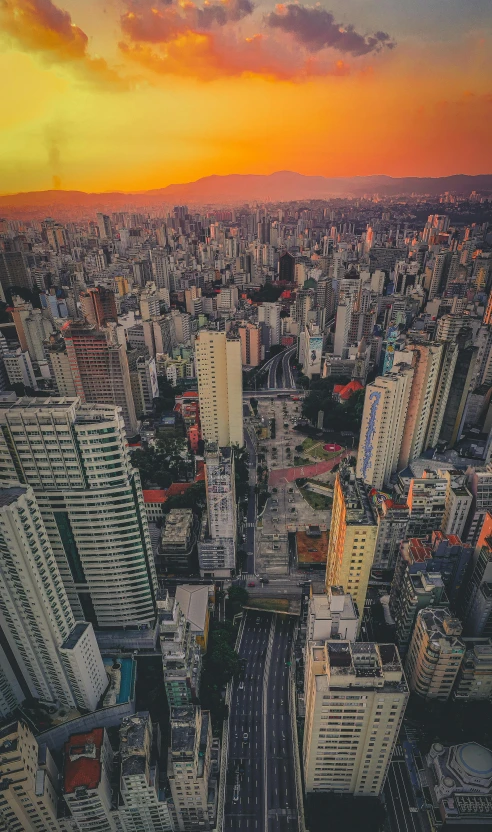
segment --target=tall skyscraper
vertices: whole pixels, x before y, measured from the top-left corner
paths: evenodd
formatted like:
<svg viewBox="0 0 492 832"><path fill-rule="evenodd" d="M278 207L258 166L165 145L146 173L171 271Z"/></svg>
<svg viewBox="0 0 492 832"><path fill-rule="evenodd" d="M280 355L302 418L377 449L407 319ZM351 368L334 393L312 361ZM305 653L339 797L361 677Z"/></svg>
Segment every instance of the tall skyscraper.
<svg viewBox="0 0 492 832"><path fill-rule="evenodd" d="M373 561L378 529L371 510L363 482L356 478L354 470L349 468L343 468L337 475L335 483L331 525L327 556L326 577L326 588L336 585L342 585L345 591L351 594L361 615L363 610L371 568Z"/></svg>
<svg viewBox="0 0 492 832"><path fill-rule="evenodd" d="M28 289L32 289L32 282L30 274L26 264L25 255L19 251L0 251L0 282L3 292L7 289L14 287Z"/></svg>
<svg viewBox="0 0 492 832"><path fill-rule="evenodd" d="M406 346L405 355L409 352L414 354L412 366L414 372L398 465L399 470L406 467L408 463L419 457L426 448L427 432L435 399L436 389L439 383L442 355L445 346L441 343L413 343ZM398 363L398 353L395 353L394 364Z"/></svg>
<svg viewBox="0 0 492 832"><path fill-rule="evenodd" d="M397 371L378 378L366 387L363 415L362 419L357 467L357 476L367 484L379 489L389 482L391 475L397 471L398 461L405 425L413 376L413 369L400 364Z"/></svg>
<svg viewBox="0 0 492 832"><path fill-rule="evenodd" d="M244 367L258 366L261 361L261 331L259 327L251 323L244 323L237 328L241 343L241 349L242 363Z"/></svg>
<svg viewBox="0 0 492 832"><path fill-rule="evenodd" d="M208 330L201 330L195 342L196 365L200 406L200 416L204 441L216 443L221 447L238 444L241 448L244 444L243 425L242 379L241 343L239 339L227 338L225 333Z"/></svg>
<svg viewBox="0 0 492 832"><path fill-rule="evenodd" d="M149 624L155 620L156 575L142 492L138 472L131 466L122 419L116 408L81 404L80 399L24 399L14 402L0 401L0 480L9 483L16 481L33 487L66 590L76 619L90 621L99 628L136 627Z"/></svg>
<svg viewBox="0 0 492 832"><path fill-rule="evenodd" d="M2 686L3 706L8 714L18 702L30 697L69 709L77 707L87 710L94 710L107 685L107 678L91 623L75 621L33 490L29 487L0 488L0 628L2 632L2 645L0 649L5 676Z"/></svg>
<svg viewBox="0 0 492 832"><path fill-rule="evenodd" d="M281 326L281 322L280 313L282 308L279 303L263 303L258 308L258 319L259 323L265 323L270 328L271 336L270 342L272 346L280 344Z"/></svg>
<svg viewBox="0 0 492 832"><path fill-rule="evenodd" d="M75 321L64 325L62 333L66 343L67 351L77 394L84 403L113 405L121 408L128 438L134 436L138 433L138 421L136 416L125 344L119 342L116 324L111 324L100 330L86 323Z"/></svg>
<svg viewBox="0 0 492 832"><path fill-rule="evenodd" d="M397 648L392 644L360 643L340 640L308 641L306 652L305 687L306 712L303 747L304 783L307 792L329 791L360 796L377 796L382 791L403 718L408 696L408 691Z"/></svg>
<svg viewBox="0 0 492 832"><path fill-rule="evenodd" d="M102 213L97 213L96 216L99 233L99 238L109 240L112 238L112 232L111 221L109 216Z"/></svg>

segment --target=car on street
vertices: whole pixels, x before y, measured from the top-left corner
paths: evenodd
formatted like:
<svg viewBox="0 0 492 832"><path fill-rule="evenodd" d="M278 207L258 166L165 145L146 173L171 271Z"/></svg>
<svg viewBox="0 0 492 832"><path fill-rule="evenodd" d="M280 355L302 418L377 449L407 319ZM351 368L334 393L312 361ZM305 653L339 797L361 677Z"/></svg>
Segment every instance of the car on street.
<svg viewBox="0 0 492 832"><path fill-rule="evenodd" d="M243 735L243 743L245 743L247 742L249 738L249 734L246 732L244 732Z"/></svg>
<svg viewBox="0 0 492 832"><path fill-rule="evenodd" d="M248 582L247 586L251 588L254 587L255 587L255 582L251 581L249 582Z"/></svg>
<svg viewBox="0 0 492 832"><path fill-rule="evenodd" d="M239 686L239 690L244 690L244 682L242 681L240 681Z"/></svg>

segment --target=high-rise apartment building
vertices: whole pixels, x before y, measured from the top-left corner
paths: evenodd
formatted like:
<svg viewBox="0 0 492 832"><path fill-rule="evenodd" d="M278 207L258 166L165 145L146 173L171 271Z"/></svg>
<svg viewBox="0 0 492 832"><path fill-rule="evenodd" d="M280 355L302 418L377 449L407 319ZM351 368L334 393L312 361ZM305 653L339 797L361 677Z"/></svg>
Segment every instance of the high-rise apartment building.
<svg viewBox="0 0 492 832"><path fill-rule="evenodd" d="M32 290L32 285L31 276L27 267L25 255L19 251L2 251L0 253L0 285L3 291L10 288L17 287Z"/></svg>
<svg viewBox="0 0 492 832"><path fill-rule="evenodd" d="M159 768L161 739L159 724L153 726L149 712L141 712L123 719L119 731L121 765L120 774L120 790L123 803L118 813L123 832L173 832L172 823L166 799L161 799L160 776ZM156 733L155 743L153 739L153 729Z"/></svg>
<svg viewBox="0 0 492 832"><path fill-rule="evenodd" d="M139 627L148 625L155 620L156 575L139 474L131 465L122 418L114 407L81 404L80 399L24 399L0 402L0 479L5 483L16 481L33 487L52 547L76 620L89 620L99 628Z"/></svg>
<svg viewBox="0 0 492 832"><path fill-rule="evenodd" d="M282 308L280 304L276 303L263 303L258 308L258 322L266 324L269 328L271 333L270 342L272 346L280 344L281 326L281 320L280 313Z"/></svg>
<svg viewBox="0 0 492 832"><path fill-rule="evenodd" d="M414 370L398 464L399 469L406 467L408 463L419 457L426 448L426 440L428 427L434 406L436 389L440 378L440 372L444 345L440 343L413 343L406 346L404 356L409 352L413 354L412 370ZM398 353L395 353L394 364L399 363Z"/></svg>
<svg viewBox="0 0 492 832"><path fill-rule="evenodd" d="M204 441L217 443L221 447L238 444L241 448L244 444L243 425L242 377L241 343L239 339L227 338L225 333L211 330L201 330L195 342L195 353L200 405L200 416Z"/></svg>
<svg viewBox="0 0 492 832"><path fill-rule="evenodd" d="M460 538L464 538L466 526L473 500L472 494L467 487L467 480L466 476L462 471L450 470L439 471L439 475L447 481L447 486L445 508L441 526L441 530L448 535L455 535Z"/></svg>
<svg viewBox="0 0 492 832"><path fill-rule="evenodd" d="M109 322L117 322L117 312L115 295L113 291L100 286L88 288L86 291L80 293L79 299L83 316L88 324L90 324L99 329L103 327Z"/></svg>
<svg viewBox="0 0 492 832"><path fill-rule="evenodd" d="M390 478L397 470L414 371L410 368L401 365L398 371L378 378L366 387L363 415L362 419L357 467L357 476L367 484L377 489L381 489L385 483L389 483Z"/></svg>
<svg viewBox="0 0 492 832"><path fill-rule="evenodd" d="M478 546L478 541L484 528L487 515L492 509L492 464L487 464L486 466L468 469L468 486L473 498L472 506L468 518L466 536L467 542L474 546Z"/></svg>
<svg viewBox="0 0 492 832"><path fill-rule="evenodd" d="M44 348L57 395L61 397L75 397L77 393L64 338L63 338L59 332L51 334L45 343Z"/></svg>
<svg viewBox="0 0 492 832"><path fill-rule="evenodd" d="M259 326L251 323L243 323L238 328L238 332L241 344L241 354L243 366L251 367L255 367L259 365L261 361L261 330Z"/></svg>
<svg viewBox="0 0 492 832"><path fill-rule="evenodd" d="M112 232L111 221L109 216L102 213L97 213L96 216L97 224L99 232L99 238L109 240L112 238Z"/></svg>
<svg viewBox="0 0 492 832"><path fill-rule="evenodd" d="M407 537L409 518L409 509L405 502L395 502L384 494L373 489L369 489L368 497L377 526L377 535L374 553L373 565L374 569L392 569L398 557L400 542Z"/></svg>
<svg viewBox="0 0 492 832"><path fill-rule="evenodd" d="M96 728L89 732L71 735L64 748L64 765L63 796L78 830L82 832L91 832L95 829L101 832L118 832L117 819L117 803L113 800L112 780L114 761L114 754L106 730L102 728Z"/></svg>
<svg viewBox="0 0 492 832"><path fill-rule="evenodd" d="M397 648L392 644L357 643L341 640L309 641L306 650L305 689L306 716L305 720L303 750L304 783L307 792L331 791L359 796L378 796L382 790L403 718L408 696L408 691Z"/></svg>
<svg viewBox="0 0 492 832"><path fill-rule="evenodd" d="M355 476L353 469L342 468L337 475L335 483L331 525L327 556L326 579L326 589L334 585L341 585L347 593L351 594L361 614L364 607L371 567L373 563L374 551L377 535L377 529L363 482Z"/></svg>
<svg viewBox="0 0 492 832"><path fill-rule="evenodd" d="M207 524L203 526L198 548L200 568L202 574L211 577L229 577L235 568L237 527L237 510L235 494L235 482L234 457L232 449L228 447L220 448L214 443L207 443L205 447L205 477L207 500Z"/></svg>
<svg viewBox="0 0 492 832"><path fill-rule="evenodd" d="M428 607L418 613L405 665L405 670L410 690L425 699L435 699L446 701L450 696L465 653L465 645L461 638L462 624L447 608L437 607Z"/></svg>
<svg viewBox="0 0 492 832"><path fill-rule="evenodd" d="M424 470L421 477L411 479L407 500L410 513L408 532L409 536L416 537L424 537L441 528L446 509L447 481L434 471L430 470Z"/></svg>
<svg viewBox="0 0 492 832"><path fill-rule="evenodd" d="M0 784L0 827L7 832L60 832L57 820L58 793L58 772L50 751L45 745L39 746L31 730L25 722L17 720L0 728L0 769L2 777Z"/></svg>
<svg viewBox="0 0 492 832"><path fill-rule="evenodd" d="M94 711L107 685L107 678L91 623L81 621L76 622L66 593L33 490L29 487L0 488L0 626L3 636L1 649L5 676L2 686L4 714L12 711L18 702L30 697L68 709L77 707Z"/></svg>
<svg viewBox="0 0 492 832"><path fill-rule="evenodd" d="M198 697L201 666L201 651L187 619L177 600L170 597L167 591L161 593L157 602L160 640L163 665L165 691L170 708L186 706L197 701Z"/></svg>
<svg viewBox="0 0 492 832"><path fill-rule="evenodd" d="M121 408L126 430L129 437L135 436L138 430L138 425L132 393L130 375L125 345L119 342L116 324L110 324L102 330L81 322L72 322L64 325L62 332L66 343L67 351L77 394L84 403L113 405Z"/></svg>
<svg viewBox="0 0 492 832"><path fill-rule="evenodd" d="M485 701L490 700L492 693L492 640L488 638L463 638L466 650L456 681L453 698L458 701L473 701L478 700Z"/></svg>
<svg viewBox="0 0 492 832"><path fill-rule="evenodd" d="M167 771L173 802L174 827L181 832L194 832L199 829L205 831L213 829L216 815L217 785L211 773L211 761L212 729L209 711L202 711L199 707L171 708L171 737L169 750Z"/></svg>

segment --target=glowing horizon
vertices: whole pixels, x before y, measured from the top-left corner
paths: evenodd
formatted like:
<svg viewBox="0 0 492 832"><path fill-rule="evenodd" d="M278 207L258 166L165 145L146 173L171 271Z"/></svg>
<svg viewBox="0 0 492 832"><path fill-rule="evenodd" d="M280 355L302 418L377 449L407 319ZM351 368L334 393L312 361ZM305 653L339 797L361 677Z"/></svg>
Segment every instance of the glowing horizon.
<svg viewBox="0 0 492 832"><path fill-rule="evenodd" d="M381 0L376 5L357 0L334 0L328 7L290 3L276 5L248 0L212 0L201 5L185 0L108 0L107 7L92 0L4 0L0 7L0 71L5 81L0 126L0 194L56 189L104 193L141 191L194 181L210 175L267 174L287 170L307 175L337 176L439 176L492 173L492 9L488 0L473 0L465 5L458 0L414 0L411 10L405 0Z"/></svg>

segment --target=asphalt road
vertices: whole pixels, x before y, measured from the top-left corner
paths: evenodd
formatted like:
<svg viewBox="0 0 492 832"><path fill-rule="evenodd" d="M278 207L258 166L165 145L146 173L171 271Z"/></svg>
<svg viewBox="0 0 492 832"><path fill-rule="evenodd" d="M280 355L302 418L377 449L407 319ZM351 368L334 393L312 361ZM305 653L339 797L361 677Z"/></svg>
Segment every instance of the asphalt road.
<svg viewBox="0 0 492 832"><path fill-rule="evenodd" d="M298 829L291 722L289 712L288 679L289 669L284 663L290 659L294 622L290 617L267 613L248 612L238 655L245 660L243 680L234 682L230 704L228 768L224 820L225 832L253 830L260 832L293 832Z"/></svg>
<svg viewBox="0 0 492 832"><path fill-rule="evenodd" d="M246 567L246 571L250 574L255 574L255 540L257 521L257 498L255 492L255 487L257 479L257 457L255 447L247 428L245 428L244 433L246 447L249 455L249 489L245 536L245 548L248 554Z"/></svg>

